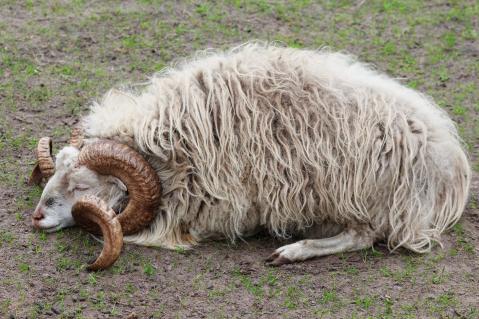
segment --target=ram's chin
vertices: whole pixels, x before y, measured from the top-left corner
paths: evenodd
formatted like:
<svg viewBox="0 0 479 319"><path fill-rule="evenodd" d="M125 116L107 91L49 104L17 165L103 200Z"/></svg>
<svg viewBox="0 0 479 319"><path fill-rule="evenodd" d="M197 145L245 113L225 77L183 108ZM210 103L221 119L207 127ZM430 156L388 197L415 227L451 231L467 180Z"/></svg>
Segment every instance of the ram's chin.
<svg viewBox="0 0 479 319"><path fill-rule="evenodd" d="M61 225L56 225L58 226L54 226L46 228L42 228L41 230L45 231L43 232L51 233L56 232L63 228L65 228Z"/></svg>
<svg viewBox="0 0 479 319"><path fill-rule="evenodd" d="M48 225L42 226L41 224L39 227L35 227L41 231L48 233L51 233L56 232L64 228L69 227L69 225L65 225L62 223L58 223L60 224L50 225L46 226Z"/></svg>

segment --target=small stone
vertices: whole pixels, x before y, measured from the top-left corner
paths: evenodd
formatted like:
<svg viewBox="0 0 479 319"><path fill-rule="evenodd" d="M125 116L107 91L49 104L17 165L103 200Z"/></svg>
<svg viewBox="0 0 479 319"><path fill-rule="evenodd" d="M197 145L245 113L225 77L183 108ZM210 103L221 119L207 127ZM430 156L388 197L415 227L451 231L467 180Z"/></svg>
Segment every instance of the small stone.
<svg viewBox="0 0 479 319"><path fill-rule="evenodd" d="M59 314L62 312L58 309L58 306L54 305L56 306L52 306L51 310L54 312L52 313Z"/></svg>

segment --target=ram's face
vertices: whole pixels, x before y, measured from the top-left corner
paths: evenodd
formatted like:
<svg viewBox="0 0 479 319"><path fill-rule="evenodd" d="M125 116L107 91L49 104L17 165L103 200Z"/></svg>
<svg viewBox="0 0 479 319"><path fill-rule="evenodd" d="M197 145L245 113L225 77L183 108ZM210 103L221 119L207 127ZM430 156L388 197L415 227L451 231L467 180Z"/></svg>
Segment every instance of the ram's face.
<svg viewBox="0 0 479 319"><path fill-rule="evenodd" d="M93 233L103 235L105 245L98 259L86 268L93 270L103 269L113 264L120 254L124 235L135 234L151 224L156 216L155 212L161 201L161 184L157 173L139 152L125 144L109 140L83 140L81 129L73 129L70 145L59 152L55 164L52 155L52 140L48 137L40 137L36 150L37 161L28 183L41 185L42 181L49 179L32 217L33 227L51 232L76 224Z"/></svg>
<svg viewBox="0 0 479 319"><path fill-rule="evenodd" d="M79 153L78 149L71 147L66 147L58 153L55 165L55 173L49 180L45 187L39 202L32 216L32 223L35 228L44 230L48 232L53 232L75 224L71 211L73 205L82 195L95 195L110 203L121 197L126 189L122 182L115 177L100 175L89 169L84 166L77 166L76 163Z"/></svg>

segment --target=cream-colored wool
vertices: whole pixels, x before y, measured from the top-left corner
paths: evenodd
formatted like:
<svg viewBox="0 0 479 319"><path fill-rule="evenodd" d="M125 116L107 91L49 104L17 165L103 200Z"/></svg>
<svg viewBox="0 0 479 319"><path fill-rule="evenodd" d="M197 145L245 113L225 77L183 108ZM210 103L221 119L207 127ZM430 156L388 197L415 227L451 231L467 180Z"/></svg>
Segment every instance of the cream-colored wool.
<svg viewBox="0 0 479 319"><path fill-rule="evenodd" d="M129 141L146 155L157 171L163 184L163 200L156 220L150 228L125 240L139 244L168 247L189 246L205 238L227 237L232 239L252 234L262 226L279 236L288 236L319 223L333 223L352 229L358 225L368 225L377 239L387 239L391 250L402 246L417 252L427 252L443 231L459 219L466 203L471 174L468 162L454 125L447 115L428 98L346 55L325 50L315 51L285 48L261 43L249 43L225 52L205 52L157 75L137 93L112 90L91 111L83 120L86 136L93 138L112 138Z"/></svg>

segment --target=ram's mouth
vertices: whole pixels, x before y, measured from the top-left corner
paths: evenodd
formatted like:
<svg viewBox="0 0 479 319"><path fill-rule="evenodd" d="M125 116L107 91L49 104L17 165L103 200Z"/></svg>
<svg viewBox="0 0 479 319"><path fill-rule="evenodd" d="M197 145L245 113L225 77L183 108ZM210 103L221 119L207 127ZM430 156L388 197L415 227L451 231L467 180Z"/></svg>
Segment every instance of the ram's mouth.
<svg viewBox="0 0 479 319"><path fill-rule="evenodd" d="M49 233L55 232L66 227L68 227L68 224L61 221L55 222L55 223L50 220L43 220L39 221L32 219L32 224L33 228L39 231L41 231Z"/></svg>
<svg viewBox="0 0 479 319"><path fill-rule="evenodd" d="M44 226L33 223L34 228L38 230L39 231L41 231L49 233L55 232L61 229L62 227L62 225L60 224L55 225L46 227Z"/></svg>
<svg viewBox="0 0 479 319"><path fill-rule="evenodd" d="M55 232L61 229L62 229L62 225L55 225L57 226L53 226L44 228L41 228L39 229L45 231L43 232L51 233Z"/></svg>

